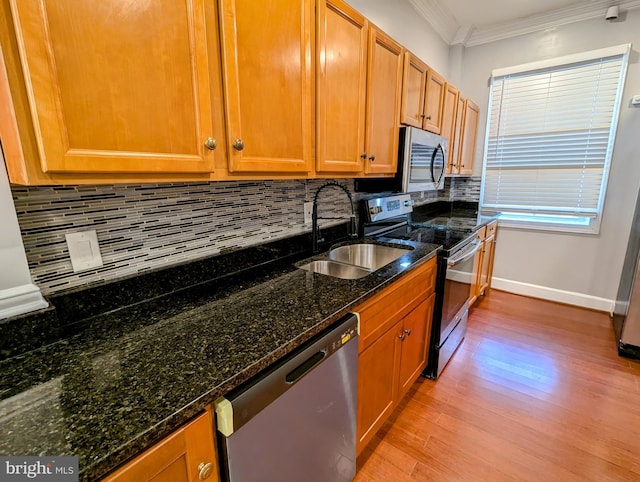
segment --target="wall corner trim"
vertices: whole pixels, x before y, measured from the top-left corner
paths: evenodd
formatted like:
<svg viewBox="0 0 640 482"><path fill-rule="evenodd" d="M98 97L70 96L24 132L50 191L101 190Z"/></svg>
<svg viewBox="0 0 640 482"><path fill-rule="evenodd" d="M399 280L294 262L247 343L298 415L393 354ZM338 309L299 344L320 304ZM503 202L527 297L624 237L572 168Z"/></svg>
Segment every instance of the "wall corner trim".
<svg viewBox="0 0 640 482"><path fill-rule="evenodd" d="M613 312L615 300L598 297L581 293L566 291L553 288L500 278L493 277L491 286L496 289L520 295L573 305L598 311L609 313Z"/></svg>
<svg viewBox="0 0 640 482"><path fill-rule="evenodd" d="M39 288L32 283L0 290L0 320L3 319L27 313L41 309L47 308L49 305L42 295Z"/></svg>

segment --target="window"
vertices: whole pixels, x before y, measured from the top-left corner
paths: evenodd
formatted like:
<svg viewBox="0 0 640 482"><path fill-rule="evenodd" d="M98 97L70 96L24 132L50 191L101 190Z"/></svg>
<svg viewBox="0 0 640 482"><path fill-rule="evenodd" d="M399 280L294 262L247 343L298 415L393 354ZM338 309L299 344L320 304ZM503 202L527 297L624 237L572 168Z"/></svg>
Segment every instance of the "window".
<svg viewBox="0 0 640 482"><path fill-rule="evenodd" d="M625 45L566 57L493 71L491 80L490 107L487 130L481 200L481 212L490 214L501 213L501 224L542 229L597 233L599 229L630 45Z"/></svg>

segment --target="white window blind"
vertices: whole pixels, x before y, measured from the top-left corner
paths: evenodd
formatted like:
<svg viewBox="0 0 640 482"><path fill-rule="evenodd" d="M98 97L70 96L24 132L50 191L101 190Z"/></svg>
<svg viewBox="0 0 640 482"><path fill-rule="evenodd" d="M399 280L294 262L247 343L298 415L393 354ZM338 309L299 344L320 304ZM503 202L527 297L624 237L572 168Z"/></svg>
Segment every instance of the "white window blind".
<svg viewBox="0 0 640 482"><path fill-rule="evenodd" d="M564 58L542 64L530 64L505 71L495 71L492 79L481 205L483 212L502 213L503 219L559 227L570 225L578 230L597 231L603 203L617 120L629 46L620 47L594 52L594 58L587 53L576 57Z"/></svg>

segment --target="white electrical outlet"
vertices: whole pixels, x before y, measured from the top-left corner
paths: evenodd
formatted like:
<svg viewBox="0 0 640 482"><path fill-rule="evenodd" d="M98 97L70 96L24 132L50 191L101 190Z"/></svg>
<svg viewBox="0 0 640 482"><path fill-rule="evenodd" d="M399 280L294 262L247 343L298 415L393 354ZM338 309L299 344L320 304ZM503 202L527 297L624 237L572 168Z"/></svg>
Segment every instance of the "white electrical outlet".
<svg viewBox="0 0 640 482"><path fill-rule="evenodd" d="M82 271L90 268L99 267L103 265L96 232L94 229L90 231L71 233L65 235L67 243L72 266L74 272Z"/></svg>
<svg viewBox="0 0 640 482"><path fill-rule="evenodd" d="M304 224L312 224L313 203L314 202L305 202L304 205Z"/></svg>

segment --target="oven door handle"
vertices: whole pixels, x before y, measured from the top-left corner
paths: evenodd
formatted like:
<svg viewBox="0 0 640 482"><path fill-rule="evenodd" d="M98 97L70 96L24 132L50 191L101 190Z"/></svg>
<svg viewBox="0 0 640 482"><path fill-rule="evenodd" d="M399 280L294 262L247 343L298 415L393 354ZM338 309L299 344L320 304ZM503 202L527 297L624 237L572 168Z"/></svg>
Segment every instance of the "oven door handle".
<svg viewBox="0 0 640 482"><path fill-rule="evenodd" d="M471 244L473 248L466 248L460 256L449 258L447 261L447 266L452 267L466 261L474 256L480 248L480 244L475 241Z"/></svg>

